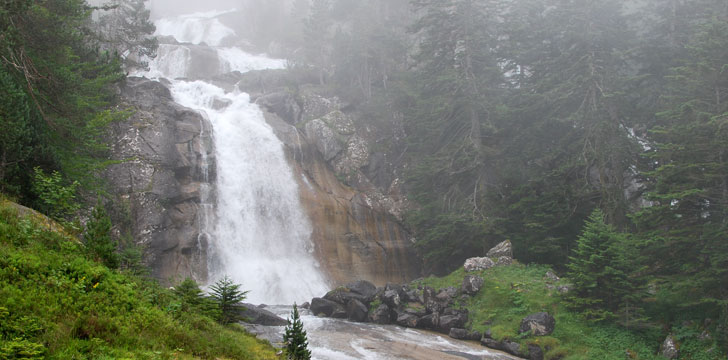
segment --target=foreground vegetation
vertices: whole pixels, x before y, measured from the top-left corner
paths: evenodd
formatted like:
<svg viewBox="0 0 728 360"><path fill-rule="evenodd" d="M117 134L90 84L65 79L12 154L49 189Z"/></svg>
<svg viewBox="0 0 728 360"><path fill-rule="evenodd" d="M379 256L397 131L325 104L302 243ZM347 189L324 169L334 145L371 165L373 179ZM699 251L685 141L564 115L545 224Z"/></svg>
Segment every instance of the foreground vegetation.
<svg viewBox="0 0 728 360"><path fill-rule="evenodd" d="M213 318L196 312L184 311L184 299L152 281L120 271L112 270L92 260L85 246L74 237L65 233L56 226L54 230L48 227L48 219L38 214L19 216L17 208L10 202L3 200L0 204L0 359L116 359L276 359L275 351L268 343L260 341L236 325L224 326L217 323Z"/></svg>
<svg viewBox="0 0 728 360"><path fill-rule="evenodd" d="M469 310L470 321L467 326L482 333L490 331L493 338L500 341L506 339L519 343L525 349L529 343L541 345L546 359L653 359L663 359L657 355L660 343L664 340L664 332L658 328L625 327L602 323L595 323L569 308L568 294L563 294L558 290L559 286L569 285L567 279L551 280L546 275L550 268L543 265L527 265L515 264L467 274L480 276L486 281L479 293L460 305ZM681 345L681 359L725 359L725 355L718 350L715 339L700 340L697 336L702 330L702 324L686 323L678 329L676 336ZM539 337L519 335L518 331L521 320L528 315L542 311L547 312L556 318L556 328L552 335ZM459 288L466 274L462 268L444 277L429 277L417 283L439 289L451 286Z"/></svg>

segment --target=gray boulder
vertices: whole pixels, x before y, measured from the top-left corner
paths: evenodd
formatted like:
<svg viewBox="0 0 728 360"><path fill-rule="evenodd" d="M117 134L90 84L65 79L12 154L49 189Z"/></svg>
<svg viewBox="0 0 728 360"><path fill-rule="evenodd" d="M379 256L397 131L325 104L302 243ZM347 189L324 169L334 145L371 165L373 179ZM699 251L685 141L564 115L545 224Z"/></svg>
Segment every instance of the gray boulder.
<svg viewBox="0 0 728 360"><path fill-rule="evenodd" d="M466 272L479 271L490 269L496 265L494 261L487 257L473 257L475 258L470 258L466 260L464 264L464 268Z"/></svg>
<svg viewBox="0 0 728 360"><path fill-rule="evenodd" d="M393 308L398 308L401 304L401 300L399 294L396 290L386 290L382 296L382 301L390 307Z"/></svg>
<svg viewBox="0 0 728 360"><path fill-rule="evenodd" d="M310 310L314 315L321 316L331 317L335 313L341 313L343 309L341 305L335 302L331 301L327 299L319 298L313 298L310 306ZM346 314L345 310L343 314Z"/></svg>
<svg viewBox="0 0 728 360"><path fill-rule="evenodd" d="M460 328L464 327L464 326L467 321L467 315L458 314L454 315L444 315L440 316L439 320L439 324L437 330L443 333L448 334L452 328Z"/></svg>
<svg viewBox="0 0 728 360"><path fill-rule="evenodd" d="M418 323L418 327L422 329L436 329L439 325L440 320L440 316L439 313L433 313L424 316L420 318Z"/></svg>
<svg viewBox="0 0 728 360"><path fill-rule="evenodd" d="M260 307L250 304L244 303L237 307L238 312L244 319L246 323L270 326L284 326L288 323L286 320Z"/></svg>
<svg viewBox="0 0 728 360"><path fill-rule="evenodd" d="M367 302L369 302L375 297L377 293L377 289L375 285L370 282L363 280L357 280L359 281L352 282L346 285L346 287L350 292L364 296Z"/></svg>
<svg viewBox="0 0 728 360"><path fill-rule="evenodd" d="M679 352L677 344L675 340L672 335L668 335L661 345L660 350L660 355L668 359L677 359L679 356Z"/></svg>
<svg viewBox="0 0 728 360"><path fill-rule="evenodd" d="M391 324L391 310L386 304L382 304L379 306L371 312L370 312L368 316L370 321L377 324Z"/></svg>
<svg viewBox="0 0 728 360"><path fill-rule="evenodd" d="M510 240L507 240L500 243L488 251L489 252L485 255L490 258L497 258L504 257L513 258L512 247Z"/></svg>
<svg viewBox="0 0 728 360"><path fill-rule="evenodd" d="M520 323L519 333L524 333L530 331L532 335L537 336L543 336L551 334L555 328L555 320L552 316L545 312L540 312L528 316L522 320L521 325Z"/></svg>
<svg viewBox="0 0 728 360"><path fill-rule="evenodd" d="M368 315L368 310L366 306L361 302L355 299L353 299L348 302L346 310L347 314L347 318L352 321L359 322L366 322Z"/></svg>
<svg viewBox="0 0 728 360"><path fill-rule="evenodd" d="M502 256L498 258L496 262L496 266L508 266L513 264L513 258L504 256Z"/></svg>
<svg viewBox="0 0 728 360"><path fill-rule="evenodd" d="M419 318L417 316L404 312L398 312L397 315L396 323L401 326L412 328L416 328L418 326L418 322Z"/></svg>
<svg viewBox="0 0 728 360"><path fill-rule="evenodd" d="M460 340L474 340L476 341L481 339L482 335L478 332L460 328L451 328L449 333L449 337Z"/></svg>
<svg viewBox="0 0 728 360"><path fill-rule="evenodd" d="M481 289L484 284L484 279L481 277L473 275L467 275L464 279L462 285L461 290L462 288L463 293L470 295L474 295L478 293Z"/></svg>

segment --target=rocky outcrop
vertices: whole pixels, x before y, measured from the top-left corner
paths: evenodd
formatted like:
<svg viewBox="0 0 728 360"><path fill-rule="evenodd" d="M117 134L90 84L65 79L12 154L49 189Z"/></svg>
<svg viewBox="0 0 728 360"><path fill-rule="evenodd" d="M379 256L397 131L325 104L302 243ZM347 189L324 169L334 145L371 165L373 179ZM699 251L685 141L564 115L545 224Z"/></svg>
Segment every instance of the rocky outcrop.
<svg viewBox="0 0 728 360"><path fill-rule="evenodd" d="M669 334L663 342L660 347L660 353L664 358L671 359L676 359L679 357L679 353L678 346L673 336Z"/></svg>
<svg viewBox="0 0 728 360"><path fill-rule="evenodd" d="M262 307L251 304L243 303L238 308L238 313L242 318L245 323L269 326L283 326L287 325L287 321L271 312L266 310Z"/></svg>
<svg viewBox="0 0 728 360"><path fill-rule="evenodd" d="M480 271L489 269L496 266L507 266L513 264L512 246L510 241L507 240L500 243L488 251L485 257L475 257L467 259L464 264L464 268L466 272Z"/></svg>
<svg viewBox="0 0 728 360"><path fill-rule="evenodd" d="M287 83L280 71L246 73L238 84L242 90L250 92L264 111L267 120L282 141L299 185L302 202L314 227L312 238L316 246L316 255L332 282L346 283L356 279L365 279L381 286L389 282L405 282L420 276L421 263L412 246L412 235L402 226L401 217L406 205L406 198L401 195L401 182L387 159L393 155L371 150L379 137L353 107L334 96L330 97L319 95L314 87L300 86L297 93L275 87ZM398 133L389 132L387 136Z"/></svg>
<svg viewBox="0 0 728 360"><path fill-rule="evenodd" d="M201 283L206 281L206 257L207 238L199 232L199 224L204 215L201 203L207 187L207 180L214 178L214 159L208 157L206 169L203 160L207 154L212 154L211 128L208 122L196 112L174 103L168 89L161 83L139 78L128 78L121 90L123 108L131 108L133 113L127 120L113 123L110 138L112 158L116 163L109 166L104 175L122 207L115 212L116 223L126 225L114 229L117 236L128 235L145 248L144 259L155 277L165 282L191 276Z"/></svg>
<svg viewBox="0 0 728 360"><path fill-rule="evenodd" d="M555 321L554 317L549 314L545 312L539 312L528 316L522 320L519 329L519 333L523 333L530 332L531 335L538 336L543 336L550 335L554 331L555 327Z"/></svg>

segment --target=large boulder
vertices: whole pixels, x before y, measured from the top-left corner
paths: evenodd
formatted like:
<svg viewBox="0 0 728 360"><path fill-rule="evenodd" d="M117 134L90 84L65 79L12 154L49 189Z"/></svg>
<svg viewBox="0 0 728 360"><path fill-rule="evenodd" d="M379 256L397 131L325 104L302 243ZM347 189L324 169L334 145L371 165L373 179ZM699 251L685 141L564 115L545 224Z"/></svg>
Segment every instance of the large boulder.
<svg viewBox="0 0 728 360"><path fill-rule="evenodd" d="M359 280L347 284L345 287L351 292L363 296L366 300L366 302L370 302L374 297L377 293L377 287L370 282L363 280Z"/></svg>
<svg viewBox="0 0 728 360"><path fill-rule="evenodd" d="M418 327L422 329L436 329L439 325L440 321L440 317L439 313L431 313L420 318L418 323Z"/></svg>
<svg viewBox="0 0 728 360"><path fill-rule="evenodd" d="M437 330L443 333L448 334L452 328L460 328L464 327L468 320L468 316L466 312L460 312L458 313L454 313L451 315L441 315L439 318L439 322Z"/></svg>
<svg viewBox="0 0 728 360"><path fill-rule="evenodd" d="M461 288L463 293L470 295L475 295L480 291L484 284L484 279L481 277L473 275L467 275L464 279Z"/></svg>
<svg viewBox="0 0 728 360"><path fill-rule="evenodd" d="M393 308L398 308L401 304L401 300L399 294L399 292L395 290L386 290L382 296L382 301L390 307Z"/></svg>
<svg viewBox="0 0 728 360"><path fill-rule="evenodd" d="M507 240L500 243L488 251L489 252L485 255L490 258L500 258L502 257L513 258L512 246L510 240Z"/></svg>
<svg viewBox="0 0 728 360"><path fill-rule="evenodd" d="M668 359L676 359L679 357L679 353L678 346L675 340L672 335L668 335L663 342L660 348L660 355Z"/></svg>
<svg viewBox="0 0 728 360"><path fill-rule="evenodd" d="M480 340L482 336L479 332L475 331L468 330L460 328L451 328L449 333L449 337L460 340L476 340L474 341Z"/></svg>
<svg viewBox="0 0 728 360"><path fill-rule="evenodd" d="M496 265L494 261L487 257L474 257L466 260L464 264L464 268L466 272L479 271L490 269Z"/></svg>
<svg viewBox="0 0 728 360"><path fill-rule="evenodd" d="M328 292L323 298L340 304L346 306L352 299L357 300L366 305L370 303L377 293L376 287L371 283L364 281L351 282L345 286L342 286Z"/></svg>
<svg viewBox="0 0 728 360"><path fill-rule="evenodd" d="M415 315L410 314L405 312L397 312L397 316L396 323L401 326L412 328L416 328L418 326L419 318Z"/></svg>
<svg viewBox="0 0 728 360"><path fill-rule="evenodd" d="M339 314L343 311L345 315L346 313L341 305L335 302L331 301L327 299L319 298L313 298L310 306L310 310L314 315L321 316L332 317L335 313Z"/></svg>
<svg viewBox="0 0 728 360"><path fill-rule="evenodd" d="M239 315L241 315L246 323L269 326L283 326L287 325L287 321L271 312L252 304L244 303L236 308Z"/></svg>
<svg viewBox="0 0 728 360"><path fill-rule="evenodd" d="M368 318L369 316L369 321L378 324L391 324L391 309L385 304L381 304L375 309L369 313Z"/></svg>
<svg viewBox="0 0 728 360"><path fill-rule="evenodd" d="M541 312L532 314L523 319L520 325L519 333L524 333L530 331L532 335L537 336L541 336L550 335L554 331L555 327L555 320L552 316L545 312Z"/></svg>
<svg viewBox="0 0 728 360"><path fill-rule="evenodd" d="M361 302L355 299L353 299L348 302L346 309L347 313L347 318L352 321L359 322L366 322L368 315L368 310L366 306Z"/></svg>

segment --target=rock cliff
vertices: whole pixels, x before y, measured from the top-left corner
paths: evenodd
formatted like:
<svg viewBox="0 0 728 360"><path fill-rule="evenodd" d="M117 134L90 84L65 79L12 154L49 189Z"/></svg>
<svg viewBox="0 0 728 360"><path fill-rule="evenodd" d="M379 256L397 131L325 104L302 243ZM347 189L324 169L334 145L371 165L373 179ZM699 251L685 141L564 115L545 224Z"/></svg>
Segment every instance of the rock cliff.
<svg viewBox="0 0 728 360"><path fill-rule="evenodd" d="M117 222L125 225L115 230L120 234L129 234L136 243L144 247L144 259L151 269L154 277L166 281L190 276L203 283L206 278L206 238L199 233L199 222L203 220L202 200L207 178L214 179L214 159L208 159L207 163L212 165L205 169L205 154L213 154L210 125L200 114L174 103L168 89L161 83L141 78L128 78L122 89L122 109L131 109L132 115L126 120L113 124L111 133L112 159L117 162L106 170L105 175L114 194L121 200L122 209L116 213Z"/></svg>
<svg viewBox="0 0 728 360"><path fill-rule="evenodd" d="M407 199L399 194L401 182L393 172L373 180L381 169L373 164L377 161L384 162L384 154L372 151L371 140L361 128L367 126L355 113L346 113L347 106L334 97L329 98L319 95L312 89L304 89L298 98L284 90L275 90L266 94L258 93L257 102L264 111L268 122L285 145L287 154L299 184L302 200L314 227L312 236L316 245L317 255L333 283L343 283L363 279L381 285L391 282L409 281L420 275L420 262L412 247L412 237L401 224L401 215ZM375 182L384 184L381 188Z"/></svg>

